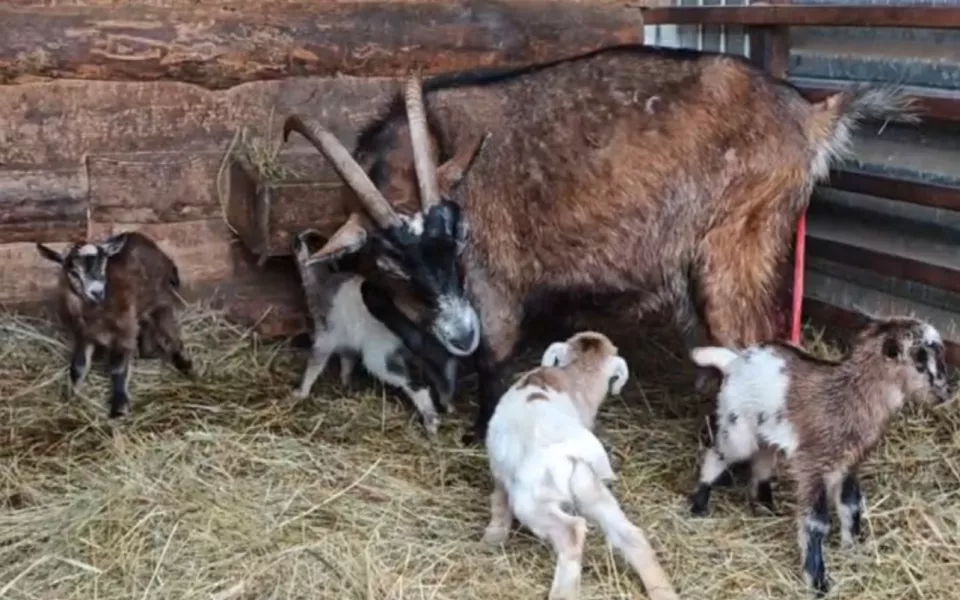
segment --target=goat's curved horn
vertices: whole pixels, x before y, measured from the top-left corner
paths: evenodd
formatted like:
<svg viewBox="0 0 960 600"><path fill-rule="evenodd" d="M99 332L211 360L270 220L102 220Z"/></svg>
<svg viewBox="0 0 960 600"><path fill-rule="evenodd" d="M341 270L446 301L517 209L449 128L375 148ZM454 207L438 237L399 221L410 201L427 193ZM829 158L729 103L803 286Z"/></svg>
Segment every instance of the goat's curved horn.
<svg viewBox="0 0 960 600"><path fill-rule="evenodd" d="M429 151L429 137L421 82L418 74L412 74L406 79L405 94L405 101L414 159L414 164L419 185L422 209L426 210L440 201L440 196L438 188L437 169Z"/></svg>
<svg viewBox="0 0 960 600"><path fill-rule="evenodd" d="M284 121L283 138L286 142L290 132L295 131L312 143L328 160L340 176L354 191L373 220L381 227L386 228L400 224L401 220L396 212L339 140L325 128L316 123L306 122L298 115L291 115Z"/></svg>

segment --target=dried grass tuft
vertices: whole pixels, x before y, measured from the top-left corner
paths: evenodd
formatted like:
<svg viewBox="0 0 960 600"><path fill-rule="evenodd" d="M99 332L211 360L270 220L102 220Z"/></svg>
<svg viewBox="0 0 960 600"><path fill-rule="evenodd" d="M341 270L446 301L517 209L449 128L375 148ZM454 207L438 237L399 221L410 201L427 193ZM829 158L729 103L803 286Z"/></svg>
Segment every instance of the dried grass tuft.
<svg viewBox="0 0 960 600"><path fill-rule="evenodd" d="M105 420L106 377L93 370L77 401L64 405L59 396L66 365L64 341L57 328L42 321L0 314L0 396L4 413L0 464L0 597L12 599L256 599L289 598L458 600L544 597L554 568L550 551L523 533L515 534L504 549L487 548L478 540L487 519L488 471L482 450L461 448L459 435L473 411L462 403L459 414L444 421L439 443L428 443L408 406L359 377L351 391L339 388L335 372L320 381L310 402L294 403L288 394L298 380L303 357L282 344L267 344L200 305L182 315L187 343L203 376L191 383L158 361L138 361L132 385L134 404L130 420L117 426ZM636 370L623 399L613 399L602 412L597 432L610 449L621 478L615 490L629 515L646 530L684 599L803 597L788 490L778 493L782 517L750 517L743 488L717 489L711 519L688 519L686 496L694 482L703 410L682 395L690 376L682 362L654 340L627 357ZM934 412L907 411L864 469L869 541L851 554L840 553L833 538L827 558L840 598L953 598L960 551L960 417L950 408ZM591 530L585 562L583 599L644 598L637 580ZM473 394L468 379L463 396Z"/></svg>

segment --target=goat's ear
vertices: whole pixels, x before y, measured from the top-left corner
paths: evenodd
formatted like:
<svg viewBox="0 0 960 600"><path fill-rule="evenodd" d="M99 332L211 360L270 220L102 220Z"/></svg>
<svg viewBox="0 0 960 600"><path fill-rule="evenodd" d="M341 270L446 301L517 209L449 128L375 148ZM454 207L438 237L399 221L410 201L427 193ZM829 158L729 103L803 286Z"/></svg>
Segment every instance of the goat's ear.
<svg viewBox="0 0 960 600"><path fill-rule="evenodd" d="M402 280L409 280L410 276L404 268L397 262L388 256L378 255L376 258L376 263L379 269L393 277Z"/></svg>
<svg viewBox="0 0 960 600"><path fill-rule="evenodd" d="M107 256L113 256L119 253L124 247L127 242L128 236L125 234L121 234L110 237L98 245L105 252Z"/></svg>
<svg viewBox="0 0 960 600"><path fill-rule="evenodd" d="M570 350L569 345L565 342L553 342L545 351L541 360L541 366L546 367L562 367L569 363L568 355Z"/></svg>
<svg viewBox="0 0 960 600"><path fill-rule="evenodd" d="M58 253L44 244L37 242L36 246L41 256L46 259L61 265L63 264L63 257Z"/></svg>
<svg viewBox="0 0 960 600"><path fill-rule="evenodd" d="M443 197L448 197L455 191L477 159L490 137L490 132L474 137L459 150L452 158L441 165L437 168L438 187Z"/></svg>
<svg viewBox="0 0 960 600"><path fill-rule="evenodd" d="M625 359L619 356L614 356L607 359L608 392L612 395L619 395L623 388L629 378L629 370Z"/></svg>
<svg viewBox="0 0 960 600"><path fill-rule="evenodd" d="M348 219L320 249L310 255L305 264L310 265L332 261L346 255L358 252L368 242L368 235L364 220L361 214L356 212L351 214ZM320 234L316 230L308 229L300 234L300 242L306 242L307 237Z"/></svg>
<svg viewBox="0 0 960 600"><path fill-rule="evenodd" d="M884 339L882 350L885 357L895 359L899 357L901 351L899 340L892 336Z"/></svg>

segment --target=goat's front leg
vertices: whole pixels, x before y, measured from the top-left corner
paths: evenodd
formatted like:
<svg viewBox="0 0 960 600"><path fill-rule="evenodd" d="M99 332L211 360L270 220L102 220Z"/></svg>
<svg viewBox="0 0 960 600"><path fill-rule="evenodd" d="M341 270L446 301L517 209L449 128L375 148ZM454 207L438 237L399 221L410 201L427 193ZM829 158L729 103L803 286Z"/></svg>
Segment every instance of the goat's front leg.
<svg viewBox="0 0 960 600"><path fill-rule="evenodd" d="M111 419L121 417L129 412L131 403L129 397L128 388L131 370L132 351L119 349L110 349L108 361L111 383L111 395L109 416Z"/></svg>
<svg viewBox="0 0 960 600"><path fill-rule="evenodd" d="M471 279L468 272L467 287L480 314L481 328L481 342L474 356L478 380L479 402L478 412L471 432L463 436L462 444L484 444L488 425L502 396L510 386L507 379L511 371L508 362L520 337L520 328L523 318L522 303L510 293L481 278Z"/></svg>
<svg viewBox="0 0 960 600"><path fill-rule="evenodd" d="M67 399L71 398L73 394L83 381L88 373L90 368L95 347L94 344L87 342L83 337L78 335L75 339L72 353L68 376L68 382L65 395Z"/></svg>
<svg viewBox="0 0 960 600"><path fill-rule="evenodd" d="M864 504L864 500L856 473L848 473L838 485L833 486L831 493L834 505L838 514L841 527L841 547L848 550L854 546L861 534L861 520Z"/></svg>
<svg viewBox="0 0 960 600"><path fill-rule="evenodd" d="M808 584L813 587L817 597L824 597L829 590L829 585L824 556L824 542L829 531L829 511L826 484L821 477L800 476L797 483L798 503L798 541L800 549L802 569Z"/></svg>
<svg viewBox="0 0 960 600"><path fill-rule="evenodd" d="M327 341L326 335L316 335L314 344L311 349L306 366L302 375L301 382L299 388L293 391L293 395L296 399L303 400L309 397L312 388L316 381L324 371L333 352L333 348Z"/></svg>
<svg viewBox="0 0 960 600"><path fill-rule="evenodd" d="M496 545L502 544L507 540L513 519L513 514L509 504L509 498L505 488L498 479L494 478L494 489L490 495L490 505L491 513L490 520L485 529L482 541L487 544Z"/></svg>

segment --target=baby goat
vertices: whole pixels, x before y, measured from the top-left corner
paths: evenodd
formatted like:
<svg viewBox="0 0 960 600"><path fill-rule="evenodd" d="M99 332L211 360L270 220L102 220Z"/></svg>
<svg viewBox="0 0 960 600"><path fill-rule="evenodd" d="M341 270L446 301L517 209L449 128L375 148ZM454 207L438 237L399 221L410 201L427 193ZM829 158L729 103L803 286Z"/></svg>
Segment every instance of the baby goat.
<svg viewBox="0 0 960 600"><path fill-rule="evenodd" d="M67 391L68 398L83 380L89 370L95 348L99 346L107 350L112 389L109 414L112 419L126 414L130 407L128 388L132 358L141 340L141 327L164 354L170 357L175 368L187 377L193 377L192 363L185 353L174 311L175 291L180 285L178 269L172 259L149 238L139 232L124 232L97 243L84 242L71 245L59 253L41 243L36 244L41 256L60 265L61 271L58 292L61 311L73 335L74 341Z"/></svg>
<svg viewBox="0 0 960 600"><path fill-rule="evenodd" d="M314 383L324 370L332 354L339 354L341 380L344 386L348 385L357 357L361 359L366 370L382 382L401 389L412 401L422 418L425 428L431 437L437 434L440 419L428 386L415 386L412 379L414 366L422 368L436 388L439 403L445 412L450 410L457 369L456 359L443 351L438 342L433 345L441 358L430 362L426 356L415 356L392 331L371 315L365 304L362 288L366 279L359 274L347 272L334 273L326 263L306 264L311 255L321 246L322 238L316 230L308 229L292 237L292 248L314 329L311 353L299 387L293 395L301 400L307 398ZM398 294L391 299L406 308L405 299Z"/></svg>
<svg viewBox="0 0 960 600"><path fill-rule="evenodd" d="M832 501L840 517L842 544L848 548L859 534L863 501L856 473L857 467L881 439L890 421L910 396L921 396L935 405L948 400L950 393L944 362L944 347L937 329L921 320L902 317L871 320L853 337L849 354L840 361L825 361L789 344L767 343L736 351L720 347L703 347L692 350L691 357L697 365L717 367L725 376L718 398L715 444L704 452L699 484L692 496L692 513L705 516L712 484L731 462L752 459L752 498L772 509L771 479L777 451L783 452L797 486L799 541L803 572L820 596L829 589L823 554L823 541L829 529L828 498Z"/></svg>
<svg viewBox="0 0 960 600"><path fill-rule="evenodd" d="M622 552L629 564L636 570L653 600L672 600L678 598L642 531L630 522L605 483L616 479L603 446L592 431L595 415L608 393L618 394L628 378L627 364L607 337L597 332L580 332L564 342L555 342L546 349L539 366L519 379L502 397L490 421L486 442L495 487L491 495L491 518L482 539L489 544L504 543L514 516L540 538L548 540L559 557L549 596L552 600L578 597L582 554L587 528L586 519L569 513L577 510L599 524L611 544Z"/></svg>

